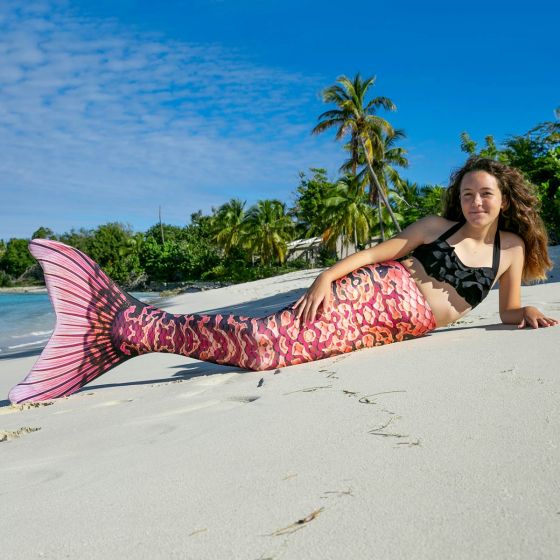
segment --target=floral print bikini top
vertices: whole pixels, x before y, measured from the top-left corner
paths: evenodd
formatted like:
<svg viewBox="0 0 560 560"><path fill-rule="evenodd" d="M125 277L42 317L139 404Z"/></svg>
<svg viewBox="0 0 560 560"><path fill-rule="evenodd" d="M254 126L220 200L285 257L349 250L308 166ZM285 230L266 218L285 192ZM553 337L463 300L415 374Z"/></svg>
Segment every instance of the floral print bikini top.
<svg viewBox="0 0 560 560"><path fill-rule="evenodd" d="M420 245L411 253L423 266L427 274L439 281L452 285L460 296L464 298L473 308L481 302L488 294L497 275L500 259L500 239L499 230L496 231L494 242L492 267L469 267L464 265L455 253L454 248L446 240L465 224L460 222L456 224L431 243Z"/></svg>

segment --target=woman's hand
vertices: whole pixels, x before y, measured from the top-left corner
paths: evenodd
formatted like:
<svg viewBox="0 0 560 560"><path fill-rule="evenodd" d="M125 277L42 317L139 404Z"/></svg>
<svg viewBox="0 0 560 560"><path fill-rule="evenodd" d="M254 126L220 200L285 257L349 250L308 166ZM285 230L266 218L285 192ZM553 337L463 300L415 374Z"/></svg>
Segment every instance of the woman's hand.
<svg viewBox="0 0 560 560"><path fill-rule="evenodd" d="M332 297L331 286L333 282L321 273L315 280L306 293L297 300L293 306L297 318L305 322L312 321L316 316L320 304L325 312L330 305Z"/></svg>
<svg viewBox="0 0 560 560"><path fill-rule="evenodd" d="M518 326L518 328L523 328L529 326L533 328L544 327L552 326L558 324L558 320L545 316L540 310L534 307L530 306L523 307L523 316L521 321Z"/></svg>

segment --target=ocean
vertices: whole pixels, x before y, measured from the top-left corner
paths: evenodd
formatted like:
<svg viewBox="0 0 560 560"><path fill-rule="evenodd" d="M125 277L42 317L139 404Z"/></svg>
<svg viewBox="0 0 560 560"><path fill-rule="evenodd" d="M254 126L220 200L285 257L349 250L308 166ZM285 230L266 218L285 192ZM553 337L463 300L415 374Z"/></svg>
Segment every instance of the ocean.
<svg viewBox="0 0 560 560"><path fill-rule="evenodd" d="M47 293L0 293L0 357L16 357L17 354L44 347L52 334L56 320L54 311ZM143 292L130 292L133 296L142 301L156 304L160 294Z"/></svg>

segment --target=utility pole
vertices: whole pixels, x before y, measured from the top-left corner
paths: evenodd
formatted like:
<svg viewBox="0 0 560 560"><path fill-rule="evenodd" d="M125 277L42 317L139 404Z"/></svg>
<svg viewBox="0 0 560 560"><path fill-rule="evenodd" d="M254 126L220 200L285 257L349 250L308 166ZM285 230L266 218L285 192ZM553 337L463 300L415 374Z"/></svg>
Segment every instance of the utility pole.
<svg viewBox="0 0 560 560"><path fill-rule="evenodd" d="M161 204L159 207L159 221L161 236L162 241L162 245L164 245L165 241L164 238L164 234L162 225L161 214Z"/></svg>

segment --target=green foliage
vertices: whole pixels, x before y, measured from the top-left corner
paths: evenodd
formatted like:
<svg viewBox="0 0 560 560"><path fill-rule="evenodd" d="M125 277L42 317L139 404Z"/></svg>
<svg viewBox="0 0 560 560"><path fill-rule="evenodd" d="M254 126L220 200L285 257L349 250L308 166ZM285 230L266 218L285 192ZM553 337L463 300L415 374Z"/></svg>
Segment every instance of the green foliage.
<svg viewBox="0 0 560 560"><path fill-rule="evenodd" d="M202 211L198 211L190 215L191 223L188 227L187 225L187 230L190 228L195 228L200 236L206 239L210 239L212 232L212 216L202 214Z"/></svg>
<svg viewBox="0 0 560 560"><path fill-rule="evenodd" d="M277 200L261 200L250 208L247 214L242 242L242 246L247 248L253 256L257 257L267 266L271 266L273 262L283 263L286 257L287 249L287 242L293 238L294 224L287 212L285 204Z"/></svg>
<svg viewBox="0 0 560 560"><path fill-rule="evenodd" d="M384 239L389 238L396 234L397 232L395 225L386 207L382 205L381 210L381 221L379 216L379 207L374 214L372 231L373 237L381 238L381 232L383 229L384 235ZM400 225L404 222L404 217L397 211L392 212ZM380 227L380 220L382 224L383 228ZM363 246L361 243L359 246Z"/></svg>
<svg viewBox="0 0 560 560"><path fill-rule="evenodd" d="M205 273L202 278L204 280L217 280L235 283L252 281L306 268L310 265L303 259L288 262L281 265L262 265L248 266L245 260L229 261L224 261L219 264Z"/></svg>
<svg viewBox="0 0 560 560"><path fill-rule="evenodd" d="M560 132L556 132L552 125L557 123L543 123L523 136L512 137L505 142L506 147L504 154L509 164L514 166L523 171L528 179L537 186L539 196L541 203L541 214L553 243L558 243L560 239L560 209L558 203L558 194L560 190ZM547 129L550 133L546 134Z"/></svg>
<svg viewBox="0 0 560 560"><path fill-rule="evenodd" d="M183 279L200 279L204 272L215 266L220 260L217 247L211 242L210 223L210 217L196 214L193 214L191 224L185 228L185 239L177 245L176 253L177 265L178 270Z"/></svg>
<svg viewBox="0 0 560 560"><path fill-rule="evenodd" d="M467 132L461 132L460 139L461 143L460 146L461 150L471 155L475 155L500 161L507 164L507 158L501 150L499 150L492 135L485 136L485 140L486 146L477 153L478 144L473 140L472 140Z"/></svg>
<svg viewBox="0 0 560 560"><path fill-rule="evenodd" d="M46 228L42 226L32 234L31 238L34 239L52 239L56 240L56 236L50 228Z"/></svg>
<svg viewBox="0 0 560 560"><path fill-rule="evenodd" d="M237 282L244 281L248 279L252 279L250 272L253 267L248 264L246 252L237 244L231 250L226 258L222 258L212 266L207 268L201 275L201 280L219 280L229 282Z"/></svg>
<svg viewBox="0 0 560 560"><path fill-rule="evenodd" d="M550 186L548 180L547 182L537 185L537 193L541 206L541 216L545 224L548 231L550 243L555 244L560 243L560 190L556 190L552 198L550 196Z"/></svg>
<svg viewBox="0 0 560 560"><path fill-rule="evenodd" d="M89 253L89 249L90 241L93 235L93 230L87 230L83 228L77 231L72 228L70 231L59 236L59 241L66 244L76 248L81 251L87 254Z"/></svg>
<svg viewBox="0 0 560 560"><path fill-rule="evenodd" d="M209 223L209 227L211 238L224 252L225 257L229 255L235 248L240 246L245 232L245 222L246 218L245 207L245 202L238 199L231 199L230 201L221 206L215 211Z"/></svg>
<svg viewBox="0 0 560 560"><path fill-rule="evenodd" d="M441 215L443 211L443 205L446 189L439 185L427 185L422 188L422 195L420 201L420 217L424 217L430 215Z"/></svg>
<svg viewBox="0 0 560 560"><path fill-rule="evenodd" d="M296 228L296 238L320 236L325 230L322 216L324 208L324 201L334 184L327 179L326 170L321 168L310 168L313 175L310 179L302 171L300 174L300 183L296 190L297 196L292 214L297 219Z"/></svg>
<svg viewBox="0 0 560 560"><path fill-rule="evenodd" d="M329 267L335 264L339 260L337 256L336 251L324 244L322 244L319 249L318 258L318 265L322 267Z"/></svg>
<svg viewBox="0 0 560 560"><path fill-rule="evenodd" d="M418 184L406 180L401 182L398 195L395 195L396 205L397 212L402 216L401 226L406 227L412 223L426 216L435 214L441 215L443 208L443 201L446 189L439 185L425 185L419 188Z"/></svg>
<svg viewBox="0 0 560 560"><path fill-rule="evenodd" d="M29 240L23 239L12 238L7 243L5 252L0 260L0 269L12 277L17 278L23 274L26 270L35 264L35 261L28 249Z"/></svg>
<svg viewBox="0 0 560 560"><path fill-rule="evenodd" d="M145 239L141 247L139 256L141 265L150 280L158 282L167 281L177 281L178 279L175 273L174 250L176 243L172 241L166 241L162 244L159 239L149 234Z"/></svg>
<svg viewBox="0 0 560 560"><path fill-rule="evenodd" d="M159 223L152 226L145 232L144 237L146 238L153 238L158 244L162 244L165 242L179 242L184 239L185 233L185 228L168 224L159 224Z"/></svg>
<svg viewBox="0 0 560 560"><path fill-rule="evenodd" d="M14 285L13 278L7 273L3 270L0 269L0 287L11 287Z"/></svg>
<svg viewBox="0 0 560 560"><path fill-rule="evenodd" d="M164 224L157 224L151 227L145 234L139 253L140 264L150 280L158 282L173 282L200 279L205 272L213 268L219 261L218 251L211 241L210 224L210 218L195 212L192 216L192 222L189 226L181 227ZM163 229L165 242L162 243L161 231Z"/></svg>
<svg viewBox="0 0 560 560"><path fill-rule="evenodd" d="M325 230L323 238L331 248L339 237L346 247L353 243L355 247L368 241L371 236L370 234L375 219L373 209L369 204L367 196L364 191L358 177L349 175L339 180L330 190L324 201L324 210L323 217Z"/></svg>
<svg viewBox="0 0 560 560"><path fill-rule="evenodd" d="M398 194L392 198L395 200L397 210L403 217L402 227L406 227L422 217L421 203L422 197L422 190L417 183L414 183L408 180L401 180Z"/></svg>
<svg viewBox="0 0 560 560"><path fill-rule="evenodd" d="M97 228L88 242L88 255L97 262L114 281L125 286L132 283L142 272L139 259L139 241L134 235L130 227L119 223L108 223Z"/></svg>

